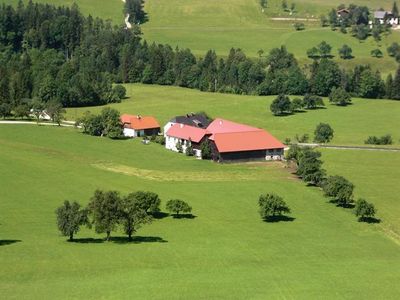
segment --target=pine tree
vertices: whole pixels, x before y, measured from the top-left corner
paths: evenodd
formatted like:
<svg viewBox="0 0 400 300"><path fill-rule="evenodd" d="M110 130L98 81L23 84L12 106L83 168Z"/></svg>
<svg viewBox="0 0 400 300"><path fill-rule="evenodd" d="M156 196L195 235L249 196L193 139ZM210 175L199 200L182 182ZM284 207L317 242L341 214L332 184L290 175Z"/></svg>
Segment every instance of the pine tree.
<svg viewBox="0 0 400 300"><path fill-rule="evenodd" d="M400 67L399 67L396 72L396 74L393 81L392 87L392 91L391 98L396 100L400 100Z"/></svg>
<svg viewBox="0 0 400 300"><path fill-rule="evenodd" d="M396 1L395 3L394 1L392 9L392 13L395 18L398 18L399 16L399 11L397 5Z"/></svg>

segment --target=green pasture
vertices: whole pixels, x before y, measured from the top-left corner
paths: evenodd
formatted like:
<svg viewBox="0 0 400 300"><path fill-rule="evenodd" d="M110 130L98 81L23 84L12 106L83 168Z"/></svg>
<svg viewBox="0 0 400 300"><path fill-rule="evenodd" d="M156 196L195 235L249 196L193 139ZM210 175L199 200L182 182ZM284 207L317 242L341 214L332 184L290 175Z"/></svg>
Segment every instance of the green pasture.
<svg viewBox="0 0 400 300"><path fill-rule="evenodd" d="M356 199L362 197L375 204L378 210L378 215L384 220L380 225L388 234L397 239L400 237L400 200L399 196L400 190L399 184L400 174L400 153L396 152L341 150L332 150L322 149L324 165L330 175L341 175L349 179L355 186L355 195Z"/></svg>
<svg viewBox="0 0 400 300"><path fill-rule="evenodd" d="M293 176L283 163L266 163L222 165L206 161L201 161L171 152L156 144L144 145L138 140L113 141L109 139L86 136L74 129L28 125L1 125L0 130L0 265L0 290L3 299L124 299L140 298L159 299L185 299L190 298L213 299L273 298L320 299L398 298L400 288L395 283L400 280L400 260L399 245L389 238L379 225L359 223L351 212L329 204L319 189L307 187ZM103 236L84 229L76 236L79 242L69 243L56 230L54 209L66 199L78 201L85 205L96 188L115 189L125 193L141 189L154 191L160 194L163 207L169 198L186 199L193 207L196 219L182 219L164 218L142 228L135 243L125 243L123 239L116 239L112 242L102 242ZM261 221L257 212L257 199L260 193L275 192L283 196L291 208L294 220L290 222L266 223ZM342 152L323 153L328 165L333 165L337 154L340 160ZM381 199L372 199L383 213L385 198L383 193ZM358 193L371 194L355 178ZM121 237L122 233L114 232L113 237Z"/></svg>
<svg viewBox="0 0 400 300"><path fill-rule="evenodd" d="M86 16L90 14L94 17L99 17L105 20L110 20L116 25L120 24L124 24L123 4L122 0L33 0L33 2L46 3L58 6L71 6L74 2L78 5L82 13ZM16 5L20 0L0 0L0 3L3 3ZM29 1L24 0L24 4Z"/></svg>
<svg viewBox="0 0 400 300"><path fill-rule="evenodd" d="M392 134L394 141L394 146L400 146L400 133L398 129L400 110L400 105L399 101L381 100L353 99L353 105L342 107L332 105L325 99L326 109L312 110L283 117L273 116L268 107L275 97L248 96L201 92L196 90L166 86L134 84L126 85L128 98L121 103L109 105L123 113L149 115L155 116L163 127L172 117L192 112L205 111L214 118L219 117L248 124L266 129L282 140L288 137L293 138L295 134L309 134L312 140L315 127L319 122L329 123L335 131L335 136L331 144L356 145L363 145L366 138L370 135L381 136L387 134ZM87 110L97 113L104 107L87 107L85 108L71 108L67 110L67 119L75 120Z"/></svg>
<svg viewBox="0 0 400 300"><path fill-rule="evenodd" d="M268 1L269 7L262 12L258 0L222 0L218 1L208 0L194 0L190 1L176 0L167 1L159 0L147 0L145 8L149 15L150 21L143 25L144 39L158 43L167 43L173 46L185 47L189 48L196 54L202 56L209 49L215 49L219 55L225 56L232 47L243 49L248 56L257 57L257 50L262 49L266 52L281 45L286 45L289 51L295 54L302 64L308 64L312 62L306 58L306 51L324 40L333 46L333 54L341 65L346 68L362 63L368 63L385 74L395 71L396 65L394 60L387 56L386 49L393 41L400 41L400 34L394 30L390 35L382 40L379 45L371 38L364 42L360 42L349 34L343 34L338 31L333 32L330 28L324 28L320 27L319 21L303 21L306 25L306 30L298 32L293 29L294 20L282 21L272 21L272 17L291 18L317 18L324 13L328 13L330 9L343 2L367 5L372 9L383 7L390 9L393 1L325 1L319 0L293 1L297 6L298 13L293 15L282 12L280 0ZM344 61L338 58L338 50L344 44L349 45L353 50L354 60ZM385 55L383 59L375 59L370 56L370 52L377 47L381 48Z"/></svg>

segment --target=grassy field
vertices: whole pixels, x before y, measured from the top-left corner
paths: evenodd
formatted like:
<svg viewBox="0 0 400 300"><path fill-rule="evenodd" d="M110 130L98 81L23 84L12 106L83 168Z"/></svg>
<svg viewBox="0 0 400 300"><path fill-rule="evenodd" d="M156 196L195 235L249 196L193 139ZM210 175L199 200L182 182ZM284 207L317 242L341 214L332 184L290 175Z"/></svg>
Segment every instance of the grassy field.
<svg viewBox="0 0 400 300"><path fill-rule="evenodd" d="M82 13L86 16L90 14L95 17L99 17L105 20L111 20L115 24L124 24L123 5L122 0L35 0L32 2L47 3L52 4L58 6L71 6L74 2L78 5ZM3 3L16 5L20 0L0 0L0 3ZM27 0L24 0L24 4L28 2Z"/></svg>
<svg viewBox="0 0 400 300"><path fill-rule="evenodd" d="M372 202L377 206L379 215L384 221L381 225L386 232L396 238L400 238L400 201L398 196L400 192L400 188L398 184L400 177L400 153L372 151L338 150L322 150L324 165L330 175L343 175L356 185L355 196L365 198Z"/></svg>
<svg viewBox="0 0 400 300"><path fill-rule="evenodd" d="M189 1L173 0L167 2L160 0L148 0L145 7L151 20L143 26L144 36L147 40L190 48L196 55L204 55L208 49L215 49L219 55L226 55L231 47L243 48L247 55L255 57L259 49L266 51L281 45L286 45L289 51L295 54L303 64L311 62L306 58L306 50L324 40L333 46L333 54L337 55L338 48L345 44L349 45L353 50L354 59L349 61L337 60L344 67L350 67L362 63L368 63L379 69L384 73L393 72L395 65L392 59L386 55L386 48L394 41L400 41L400 36L399 32L394 32L381 42L382 49L385 54L385 58L378 60L370 57L371 50L377 48L377 44L371 39L361 43L350 35L332 31L328 28L321 28L319 22L306 22L307 30L298 32L293 29L293 21L272 21L270 17L294 17L282 12L280 0L268 1L269 6L263 14L258 0L222 0L218 1L208 0L193 0ZM323 13L327 13L333 7L350 1L338 1L306 0L308 1L293 1L297 4L299 17L318 17ZM353 3L367 5L372 9L376 9L382 6L390 8L393 1L351 1Z"/></svg>
<svg viewBox="0 0 400 300"><path fill-rule="evenodd" d="M72 129L25 125L3 125L0 129L0 223L0 289L3 299L76 298L94 299L127 298L176 299L199 298L206 299L227 298L232 299L255 298L337 299L374 298L397 299L400 292L400 287L394 283L400 279L400 259L399 246L386 236L379 226L359 223L351 213L327 203L319 190L307 187L292 176L283 165L270 163L262 164L222 165L190 158L170 152L155 144L144 146L137 140L116 141L86 136ZM195 220L163 218L141 229L136 243L102 242L92 231L84 230L78 234L79 243L68 243L56 231L54 210L65 199L76 200L85 205L95 188L116 189L125 193L141 189L151 190L160 194L164 206L166 200L175 197L187 200L194 208ZM258 194L267 192L276 192L283 196L292 209L293 222L265 223L259 219L256 206ZM337 158L333 153L323 153L327 161ZM369 198L371 190L362 188ZM384 212L380 201L378 208ZM20 240L13 243L4 240Z"/></svg>
<svg viewBox="0 0 400 300"><path fill-rule="evenodd" d="M376 135L380 136L389 133L393 135L395 146L399 146L400 133L397 129L400 112L400 103L396 101L380 100L353 99L353 105L346 107L339 107L329 104L326 99L327 109L314 110L285 117L274 117L268 107L275 97L244 96L214 93L207 93L189 89L151 85L132 84L126 85L128 98L121 103L110 105L123 113L150 115L156 116L162 126L174 116L190 112L205 111L213 117L220 117L257 126L266 129L281 139L288 137L292 138L296 134L308 133L312 139L315 127L320 122L329 123L336 132L332 144L355 145L363 145L366 138L370 135ZM67 118L74 120L87 110L98 113L103 107L92 107L88 108L76 108L68 109Z"/></svg>

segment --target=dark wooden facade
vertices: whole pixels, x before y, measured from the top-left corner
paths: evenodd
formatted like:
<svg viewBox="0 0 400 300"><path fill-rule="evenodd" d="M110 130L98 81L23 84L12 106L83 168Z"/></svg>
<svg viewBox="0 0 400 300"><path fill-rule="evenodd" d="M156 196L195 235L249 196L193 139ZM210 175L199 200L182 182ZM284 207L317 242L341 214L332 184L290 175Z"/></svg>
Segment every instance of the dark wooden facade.
<svg viewBox="0 0 400 300"><path fill-rule="evenodd" d="M150 136L157 135L161 132L160 127L156 128L146 129L144 131L144 135L146 136Z"/></svg>

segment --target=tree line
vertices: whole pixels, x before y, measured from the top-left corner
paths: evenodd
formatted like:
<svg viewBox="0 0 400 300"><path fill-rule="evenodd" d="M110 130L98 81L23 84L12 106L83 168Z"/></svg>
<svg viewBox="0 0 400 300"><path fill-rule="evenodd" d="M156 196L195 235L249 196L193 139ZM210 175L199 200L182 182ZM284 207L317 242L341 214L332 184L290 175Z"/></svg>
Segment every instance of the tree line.
<svg viewBox="0 0 400 300"><path fill-rule="evenodd" d="M121 228L127 236L128 240L132 240L133 235L144 225L150 223L160 215L160 207L161 201L157 193L140 191L123 196L118 191L108 191L96 190L90 200L87 206L82 208L80 204L76 202L65 201L61 206L56 209L57 226L61 234L68 237L71 242L74 238L74 235L79 232L81 226L94 227L95 232L99 234L106 234L106 241L110 241L111 233ZM189 213L193 210L185 201L177 199L171 199L166 204L166 209L173 214L174 218L178 218L184 215L180 213Z"/></svg>
<svg viewBox="0 0 400 300"><path fill-rule="evenodd" d="M322 168L323 162L320 158L321 157L321 153L309 147L301 147L295 144L293 144L289 149L286 157L288 161L294 162L296 169L295 174L307 184L307 185L320 187L323 191L325 197L329 198L331 203L335 203L338 207L353 208L354 214L358 217L359 221L374 222L379 222L379 220L374 217L377 211L373 204L362 198L354 200L354 184L342 176L337 175L333 176L327 176L326 171Z"/></svg>
<svg viewBox="0 0 400 300"><path fill-rule="evenodd" d="M254 59L248 58L241 49L231 49L226 58L219 58L214 50L209 50L203 57L198 58L188 49L173 48L166 44L148 43L142 40L139 26L134 25L132 30L127 30L122 26L112 26L110 22L97 18L83 16L76 5L70 7L58 7L47 4L35 4L29 1L25 6L21 0L16 8L4 4L0 5L0 104L8 104L13 112L22 110L28 106L34 97L45 103L55 101L66 107L97 105L121 101L118 91L114 89L113 83L128 83L141 82L147 84L173 85L205 91L255 95L275 95L280 94L303 95L309 93L321 96L328 96L333 88L341 87L353 96L372 98L388 97L394 99L400 99L400 68L394 77L389 76L385 85L379 72L374 72L370 66L357 66L351 71L342 70L337 63L325 57L316 60L307 68L301 68L295 57L284 46L273 49L265 56Z"/></svg>

